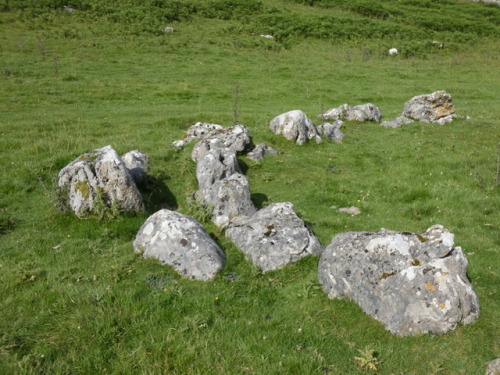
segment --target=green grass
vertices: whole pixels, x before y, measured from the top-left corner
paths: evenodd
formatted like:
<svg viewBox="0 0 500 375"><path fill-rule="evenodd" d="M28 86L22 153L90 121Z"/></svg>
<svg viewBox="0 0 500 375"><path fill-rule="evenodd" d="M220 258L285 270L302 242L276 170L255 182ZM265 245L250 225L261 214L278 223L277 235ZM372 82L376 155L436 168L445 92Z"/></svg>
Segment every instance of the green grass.
<svg viewBox="0 0 500 375"><path fill-rule="evenodd" d="M114 3L83 1L66 4L86 11L68 15L56 1L0 3L0 39L0 260L0 374L361 374L355 359L367 346L377 353L380 374L482 374L486 362L499 356L499 208L498 170L500 62L499 9L477 3L440 1L440 8L419 13L413 10L424 3L383 1L375 14L363 14L367 2L308 2L268 0L261 3L234 1L235 12L224 11L229 3L201 1L154 2L142 7L131 1L122 1L129 7L110 7ZM196 189L195 167L188 150L176 151L169 145L198 120L232 126L235 117L248 127L255 143L267 142L281 153L258 164L242 157L255 203L260 206L289 200L325 246L339 232L387 229L421 232L437 222L452 230L469 259L468 273L481 304L479 321L446 334L403 338L394 337L350 301L329 300L316 283L317 258L304 259L284 269L263 274L257 271L211 222L204 225L228 255L226 267L212 283L185 280L169 268L133 255L132 240L147 216L164 206L195 215L186 198ZM110 220L82 219L58 213L54 207L54 177L61 168L81 154L110 144L121 154L136 148L150 155L153 178L143 190L149 213ZM381 108L385 120L397 117L409 98L441 89L451 93L458 113L472 117L445 125L415 123L399 129L386 129L374 123L345 123L345 142L297 145L271 133L267 124L276 115L298 108L311 117L344 103L354 105L371 102ZM322 33L334 20L353 20L367 26L357 34ZM440 21L451 23L449 16L464 24L477 15L476 28L436 28ZM344 207L358 206L363 214L356 216L337 213L331 206ZM390 46L404 51L393 59L385 55ZM258 35L277 31L278 40L268 41ZM167 22L175 28L174 34L160 33ZM446 41L445 49L436 49L431 40ZM402 26L399 35L381 33ZM417 14L434 22L418 23ZM174 14L164 11L177 3ZM468 15L459 21L455 12Z"/></svg>

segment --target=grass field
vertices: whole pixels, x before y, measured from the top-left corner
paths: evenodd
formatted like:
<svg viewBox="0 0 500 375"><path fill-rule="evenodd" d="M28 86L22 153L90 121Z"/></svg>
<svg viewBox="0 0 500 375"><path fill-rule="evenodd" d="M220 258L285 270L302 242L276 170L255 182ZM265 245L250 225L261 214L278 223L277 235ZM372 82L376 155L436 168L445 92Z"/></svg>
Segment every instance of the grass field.
<svg viewBox="0 0 500 375"><path fill-rule="evenodd" d="M0 257L0 374L483 374L486 362L500 356L500 261L499 169L500 161L500 8L466 1L379 1L189 0L170 1L10 1L0 1ZM186 198L198 187L189 148L178 152L170 145L197 121L232 125L237 122L247 126L255 144L265 142L281 153L258 164L241 156L256 206L289 200L325 246L338 232L386 229L420 232L437 223L450 229L469 260L468 274L482 307L478 322L446 334L401 338L393 336L350 301L329 300L316 282L317 258L307 258L283 269L262 274L209 221L203 224L227 254L226 267L212 283L184 280L171 269L134 255L131 243L146 217L164 206L200 217ZM54 179L61 168L81 154L110 144L121 154L136 148L150 155L152 179L143 192L148 209L145 215L80 219L54 209ZM385 120L396 118L409 98L442 89L452 95L457 112L471 118L444 125L416 123L395 130L372 123L344 123L345 142L297 145L271 133L267 124L276 115L298 108L311 117L344 103L354 105L370 102L381 108ZM330 208L359 206L362 215L348 216ZM364 369L355 358L361 356L378 370ZM400 55L391 58L386 55L391 46L400 49ZM78 9L72 14L61 9L64 4ZM174 27L174 33L161 33L165 25ZM259 34L274 34L275 40L262 39ZM433 40L446 45L438 49Z"/></svg>

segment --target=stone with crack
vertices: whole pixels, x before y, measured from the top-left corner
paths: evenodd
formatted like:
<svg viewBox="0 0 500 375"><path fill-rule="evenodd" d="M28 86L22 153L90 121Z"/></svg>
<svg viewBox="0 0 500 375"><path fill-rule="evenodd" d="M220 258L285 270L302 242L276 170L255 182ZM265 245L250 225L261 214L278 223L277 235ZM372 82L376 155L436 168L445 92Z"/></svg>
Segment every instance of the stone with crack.
<svg viewBox="0 0 500 375"><path fill-rule="evenodd" d="M290 202L272 204L250 216L240 216L230 222L225 234L245 255L252 263L264 272L279 269L306 256L320 254L324 249L316 237L303 221L296 214Z"/></svg>

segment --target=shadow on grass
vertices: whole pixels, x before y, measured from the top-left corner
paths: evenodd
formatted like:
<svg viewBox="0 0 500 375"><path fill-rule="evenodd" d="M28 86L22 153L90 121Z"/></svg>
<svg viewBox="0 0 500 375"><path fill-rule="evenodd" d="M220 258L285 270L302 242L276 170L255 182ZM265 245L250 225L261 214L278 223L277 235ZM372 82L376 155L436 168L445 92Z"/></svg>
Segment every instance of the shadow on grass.
<svg viewBox="0 0 500 375"><path fill-rule="evenodd" d="M168 179L168 177L163 175L153 176L148 175L144 181L138 185L138 187L143 196L147 214L151 214L161 209L177 210L178 204L176 198L172 192L167 186L164 181Z"/></svg>

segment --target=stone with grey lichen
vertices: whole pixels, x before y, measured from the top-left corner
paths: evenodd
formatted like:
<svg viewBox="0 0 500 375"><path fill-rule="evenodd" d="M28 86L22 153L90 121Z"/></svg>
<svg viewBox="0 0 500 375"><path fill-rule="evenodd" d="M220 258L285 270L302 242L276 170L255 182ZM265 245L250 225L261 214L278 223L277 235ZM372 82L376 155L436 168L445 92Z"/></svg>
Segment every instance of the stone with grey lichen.
<svg viewBox="0 0 500 375"><path fill-rule="evenodd" d="M358 121L358 122L371 121L380 122L382 115L380 109L371 103L364 104L352 107L347 104L344 104L336 108L331 109L326 112L322 114L318 115L318 118L329 121L330 120L337 121L335 120Z"/></svg>
<svg viewBox="0 0 500 375"><path fill-rule="evenodd" d="M279 269L306 256L320 254L324 248L302 219L297 216L290 202L272 204L258 211L253 216L240 216L231 221L226 230L225 234L245 255L252 263L264 272Z"/></svg>
<svg viewBox="0 0 500 375"><path fill-rule="evenodd" d="M210 186L196 191L196 200L206 206L212 215L212 221L219 227L223 227L232 219L241 215L248 216L252 215L256 212L256 208L251 200L251 196L248 179L243 175L239 173L234 173L229 176L217 181Z"/></svg>
<svg viewBox="0 0 500 375"><path fill-rule="evenodd" d="M61 170L59 174L58 185L64 200L67 200L68 207L79 217L83 217L89 214L100 214L96 211L102 210L102 205L109 208L113 207L128 212L144 212L144 206L142 198L130 173L122 160L111 146L107 146L80 156Z"/></svg>
<svg viewBox="0 0 500 375"><path fill-rule="evenodd" d="M214 130L206 137L198 141L195 145L192 151L191 157L193 161L198 162L209 150L220 150L227 149L235 152L236 153L243 152L247 147L251 143L247 128L243 125L235 125L230 127Z"/></svg>
<svg viewBox="0 0 500 375"><path fill-rule="evenodd" d="M424 122L436 122L443 124L450 121L455 114L455 108L452 100L451 95L442 90L430 94L420 95L414 97L406 102L402 114L403 117ZM444 119L445 118L450 119L445 121L439 119Z"/></svg>
<svg viewBox="0 0 500 375"><path fill-rule="evenodd" d="M345 136L340 129L343 125L343 121L339 120L338 120L333 123L324 123L320 125L317 127L320 134L325 137L331 141L335 141L336 142L341 143L343 139Z"/></svg>
<svg viewBox="0 0 500 375"><path fill-rule="evenodd" d="M421 234L383 230L376 233L370 232L348 232L337 235L326 248L320 259L318 270L318 278L329 298L340 298L353 300L368 314L384 324L391 333L400 336L416 335L426 333L445 333L454 329L460 323L466 324L474 322L478 318L479 312L478 298L466 275L467 260L461 248L454 245L454 235L441 225L434 225Z"/></svg>
<svg viewBox="0 0 500 375"><path fill-rule="evenodd" d="M135 253L142 254L146 258L156 258L163 264L171 266L181 275L191 279L206 281L212 280L223 267L225 262L225 255L201 224L193 218L174 211L163 209L150 216L142 226L137 234L133 245Z"/></svg>
<svg viewBox="0 0 500 375"><path fill-rule="evenodd" d="M218 181L230 176L235 173L241 173L241 169L238 162L235 152L228 149L215 149L207 152L198 160L196 168L196 176L198 181L199 189L204 190L208 188Z"/></svg>
<svg viewBox="0 0 500 375"><path fill-rule="evenodd" d="M278 153L275 149L265 144L258 144L249 152L248 152L246 156L250 159L255 161L259 161L263 160L264 156L267 154L273 155L277 155Z"/></svg>
<svg viewBox="0 0 500 375"><path fill-rule="evenodd" d="M134 150L127 153L122 156L122 160L124 163L130 174L136 183L139 183L144 181L147 175L149 160L147 155L137 150Z"/></svg>
<svg viewBox="0 0 500 375"><path fill-rule="evenodd" d="M485 371L485 375L500 375L500 358L497 358L497 359L490 361L487 364L487 366Z"/></svg>
<svg viewBox="0 0 500 375"><path fill-rule="evenodd" d="M317 144L322 142L319 132L313 122L307 117L303 111L297 110L293 110L275 117L275 118L271 120L269 125L271 130L274 134L282 134L287 140L294 141L300 146L309 140L315 140Z"/></svg>

